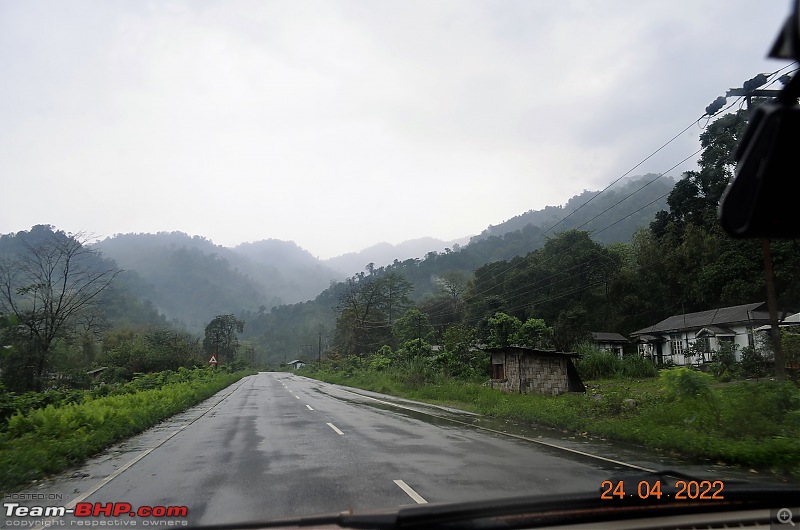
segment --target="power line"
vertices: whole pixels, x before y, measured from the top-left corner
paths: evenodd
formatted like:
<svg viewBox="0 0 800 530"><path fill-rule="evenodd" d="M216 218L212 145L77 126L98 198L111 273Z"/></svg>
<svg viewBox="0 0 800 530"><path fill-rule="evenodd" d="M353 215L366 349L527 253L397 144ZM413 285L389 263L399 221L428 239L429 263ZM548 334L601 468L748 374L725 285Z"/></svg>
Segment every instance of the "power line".
<svg viewBox="0 0 800 530"><path fill-rule="evenodd" d="M688 156L667 170L661 173L654 179L639 188L625 197L616 202L599 214L576 228L580 229L617 206L622 202L626 200L630 197L640 192L645 188L657 180L664 176L667 172L671 171L694 156L702 152L702 147L692 154ZM609 225L599 230L592 232L593 235L598 234L626 219L658 201L669 194L669 192L660 197ZM609 188L615 183L625 176L625 174L603 190L595 195L566 217L538 236L540 237L575 213L580 209ZM660 148L637 165L633 169L648 159L691 127L690 125L667 142ZM744 102L744 97L737 97L730 105L714 114L716 115L729 109L735 105L740 101ZM513 264L508 263L506 268L496 274L502 275L513 267ZM516 277L512 276L503 281L500 285ZM475 296L479 296L485 292L480 292ZM524 246L532 244L534 240ZM569 247L563 251L573 248ZM556 255L550 259L555 259ZM493 271L487 271L486 274ZM699 118L695 123L699 122ZM499 261L495 263L503 263Z"/></svg>
<svg viewBox="0 0 800 530"><path fill-rule="evenodd" d="M742 97L738 97L735 101L723 109L717 110L710 115L706 113L675 135L653 152L607 186L560 220L552 225L516 251L516 255L526 249L549 232L559 226L591 202L674 141L694 125L700 122L703 117L708 116L706 123L713 117L733 107ZM587 225L645 188L681 164L702 151L701 148L690 155L633 192L624 197L579 226L579 229ZM593 231L592 236L601 233L667 196L669 192L654 200L601 229ZM547 280L563 273L559 273L538 281L532 285L527 285L507 293L511 294L526 289L525 291L510 298L512 300L536 291L533 287L540 285ZM492 265L487 269L476 276L476 280L483 278L490 273L500 277L514 267L514 263L508 263L500 271L496 271L496 266ZM521 271L502 280L499 284L488 287L473 296L480 296L501 287L514 278L520 275L525 271ZM568 278L544 284L543 289L577 276L574 275ZM599 258L595 257L581 264L573 266L570 270L594 261ZM790 66L790 64L772 73L769 77L773 77ZM429 316L443 316L448 313L434 313ZM562 254L571 249L573 245L558 253ZM538 301L528 302L521 307L526 307ZM559 256L555 255L544 262L546 263ZM442 301L437 307L441 308L446 302ZM496 264L505 263L504 261L497 261ZM581 290L589 287L582 287Z"/></svg>

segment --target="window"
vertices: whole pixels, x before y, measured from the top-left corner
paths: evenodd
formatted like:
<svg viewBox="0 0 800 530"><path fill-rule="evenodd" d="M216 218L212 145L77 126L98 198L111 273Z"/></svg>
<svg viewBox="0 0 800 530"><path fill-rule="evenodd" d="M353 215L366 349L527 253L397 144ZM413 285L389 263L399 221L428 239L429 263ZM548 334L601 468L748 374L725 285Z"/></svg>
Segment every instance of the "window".
<svg viewBox="0 0 800 530"><path fill-rule="evenodd" d="M671 354L676 355L683 354L684 349L683 346L683 342L679 334L672 334L670 337L670 342Z"/></svg>

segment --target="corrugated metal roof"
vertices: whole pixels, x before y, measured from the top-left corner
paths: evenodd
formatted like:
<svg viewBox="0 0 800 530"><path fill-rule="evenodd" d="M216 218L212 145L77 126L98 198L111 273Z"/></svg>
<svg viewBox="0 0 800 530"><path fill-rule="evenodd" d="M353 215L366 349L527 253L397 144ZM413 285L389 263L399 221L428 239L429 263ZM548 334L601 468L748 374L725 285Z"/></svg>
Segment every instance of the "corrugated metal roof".
<svg viewBox="0 0 800 530"><path fill-rule="evenodd" d="M511 345L507 347L491 347L481 348L485 351L490 353L511 352L516 352L529 355L549 357L581 357L577 352L567 352L552 350L544 350L523 346Z"/></svg>
<svg viewBox="0 0 800 530"><path fill-rule="evenodd" d="M593 340L601 342L622 342L626 343L631 342L626 338L619 333L603 332L590 332Z"/></svg>
<svg viewBox="0 0 800 530"><path fill-rule="evenodd" d="M634 336L650 333L654 333L706 327L714 325L723 326L736 323L751 322L760 324L769 320L768 312L764 310L765 302L761 302L715 309L699 312L671 316L652 326L630 333Z"/></svg>

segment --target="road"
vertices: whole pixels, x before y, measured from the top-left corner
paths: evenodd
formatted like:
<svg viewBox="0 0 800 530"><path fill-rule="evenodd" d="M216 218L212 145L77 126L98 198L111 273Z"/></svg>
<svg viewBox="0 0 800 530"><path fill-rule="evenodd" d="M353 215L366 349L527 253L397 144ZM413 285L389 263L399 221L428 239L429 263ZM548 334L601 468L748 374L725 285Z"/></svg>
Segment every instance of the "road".
<svg viewBox="0 0 800 530"><path fill-rule="evenodd" d="M190 525L265 519L348 510L366 510L425 502L448 502L523 495L596 490L619 466L546 447L520 439L478 429L412 410L425 407L392 404L330 385L288 373L263 373L248 377L203 404L71 472L32 489L60 502L128 503L132 506L187 506ZM433 408L435 413L468 423L471 417Z"/></svg>

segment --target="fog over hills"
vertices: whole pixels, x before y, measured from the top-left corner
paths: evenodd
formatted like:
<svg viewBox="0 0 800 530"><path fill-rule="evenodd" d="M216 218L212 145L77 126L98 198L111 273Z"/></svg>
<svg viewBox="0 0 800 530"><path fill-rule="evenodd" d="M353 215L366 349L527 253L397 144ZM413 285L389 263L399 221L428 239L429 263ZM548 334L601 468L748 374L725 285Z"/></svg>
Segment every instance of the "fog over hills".
<svg viewBox="0 0 800 530"><path fill-rule="evenodd" d="M570 199L565 205L547 206L540 210L531 210L496 225L490 226L480 234L471 239L472 242L492 236L498 236L532 225L546 229L555 226L555 231L574 229L589 231L595 241L606 244L620 242L628 242L636 229L646 226L654 219L656 212L669 209L666 199L676 182L671 177L654 174L623 178L603 192L586 190Z"/></svg>
<svg viewBox="0 0 800 530"><path fill-rule="evenodd" d="M488 228L476 236L448 241L427 237L409 240L396 245L382 242L362 250L322 260L293 242L273 239L242 243L232 248L217 245L202 236L191 236L181 232L161 232L154 234L119 234L95 243L95 247L125 270L134 271L140 280L130 286L136 296L148 300L169 319L179 321L190 330L199 331L217 314L267 311L275 306L312 300L331 284L363 271L371 263L377 268L400 262L406 262L446 254L465 271L492 260L507 259L529 252L543 245L549 233L572 229L588 230L599 243L627 242L638 228L649 225L657 211L667 209L666 196L675 184L673 180L652 175L623 179L602 194L585 190L562 206L548 206L541 210L531 210ZM421 292L428 279L417 277Z"/></svg>
<svg viewBox="0 0 800 530"><path fill-rule="evenodd" d="M171 320L178 320L190 330L199 331L216 315L244 310L253 311L311 299L341 275L328 269L309 253L292 242L268 240L240 245L232 249L217 245L201 236L192 236L179 232L161 232L156 234L119 234L96 243L94 247L113 260L123 269L135 271L143 282L139 296L146 297Z"/></svg>
<svg viewBox="0 0 800 530"><path fill-rule="evenodd" d="M467 244L470 238L468 236L456 240L446 241L430 237L425 237L409 240L395 245L385 242L379 243L357 252L346 253L323 261L326 266L348 276L361 271L370 263L380 266L391 264L394 260L403 261L410 258L422 258L429 252L441 252L448 248L454 250Z"/></svg>

